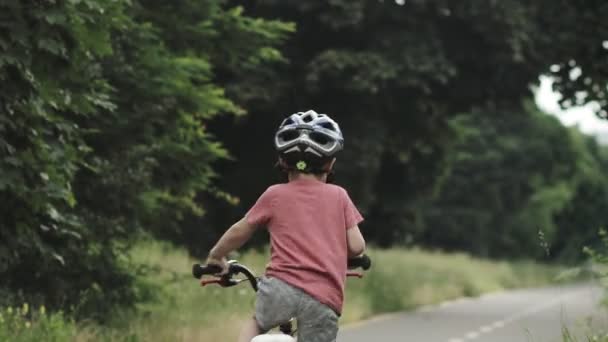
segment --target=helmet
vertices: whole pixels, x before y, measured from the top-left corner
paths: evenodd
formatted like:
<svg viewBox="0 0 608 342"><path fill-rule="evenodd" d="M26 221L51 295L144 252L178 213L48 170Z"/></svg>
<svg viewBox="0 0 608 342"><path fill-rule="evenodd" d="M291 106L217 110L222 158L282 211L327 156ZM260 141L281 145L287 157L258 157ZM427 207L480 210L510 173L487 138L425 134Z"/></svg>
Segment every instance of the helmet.
<svg viewBox="0 0 608 342"><path fill-rule="evenodd" d="M331 157L343 148L344 141L342 133L337 123L328 116L324 114L319 114L312 110L304 112L299 112L291 115L283 121L275 135L275 146L279 153L287 153L292 150L306 152L314 154L320 157Z"/></svg>
<svg viewBox="0 0 608 342"><path fill-rule="evenodd" d="M309 110L305 112L299 112L291 115L282 122L275 135L275 147L283 160L287 163L289 167L297 166L297 169L301 171L319 171L319 166L331 158L339 151L343 148L344 141L342 133L337 123L328 116L324 114L317 113L313 110ZM296 165L299 162L304 162L304 167Z"/></svg>

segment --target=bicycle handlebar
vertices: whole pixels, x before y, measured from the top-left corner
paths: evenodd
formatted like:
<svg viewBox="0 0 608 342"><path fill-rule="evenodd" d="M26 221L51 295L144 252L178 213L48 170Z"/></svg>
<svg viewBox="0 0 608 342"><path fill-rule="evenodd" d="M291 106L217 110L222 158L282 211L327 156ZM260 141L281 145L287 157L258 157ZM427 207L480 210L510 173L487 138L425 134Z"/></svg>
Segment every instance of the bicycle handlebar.
<svg viewBox="0 0 608 342"><path fill-rule="evenodd" d="M371 268L371 258L365 254L362 255L354 258L349 258L347 262L347 265L348 269L353 269L360 268L365 271Z"/></svg>
<svg viewBox="0 0 608 342"><path fill-rule="evenodd" d="M232 277L239 274L243 274L251 284L254 290L257 291L257 279L251 270L250 270L245 266L240 264L235 261L230 261L227 274L220 275L220 278L212 281L206 281L200 282L203 286L207 284L216 283L224 287L228 287L236 285L243 280L238 280L232 279ZM208 265L194 264L192 268L192 276L198 279L205 275L217 275L222 272L222 268L217 265Z"/></svg>
<svg viewBox="0 0 608 342"><path fill-rule="evenodd" d="M253 290L257 292L258 288L258 278L246 267L233 260L228 262L228 270L225 274L219 275L219 278L211 278L203 279L203 275L217 275L222 272L222 267L215 265L208 265L194 264L192 267L192 274L195 278L200 279L201 286L205 286L211 284L217 284L223 287L229 287L234 286L244 281L249 281ZM355 258L351 258L347 260L347 268L350 269L360 268L367 271L371 266L371 260L366 254ZM290 321L279 326L282 333L293 335L292 324ZM364 274L357 272L347 271L346 276L350 277L352 276L362 278ZM245 275L246 279L235 279L232 277L239 274Z"/></svg>
<svg viewBox="0 0 608 342"><path fill-rule="evenodd" d="M205 280L201 281L201 285L203 286L216 283L223 287L230 287L239 284L241 281L248 280L255 292L257 289L257 279L251 270L235 261L230 261L227 274L220 275L220 279ZM217 265L208 265L194 264L192 267L192 276L198 279L205 275L217 275L222 272L222 268ZM348 259L347 268L350 269L360 268L367 271L371 266L371 260L366 254L358 257ZM234 276L239 274L243 274L248 279L233 279ZM360 276L356 274L351 275Z"/></svg>
<svg viewBox="0 0 608 342"><path fill-rule="evenodd" d="M192 268L192 276L198 279L204 275L212 275L219 274L222 270L221 266L210 264L212 265L208 265L194 264Z"/></svg>

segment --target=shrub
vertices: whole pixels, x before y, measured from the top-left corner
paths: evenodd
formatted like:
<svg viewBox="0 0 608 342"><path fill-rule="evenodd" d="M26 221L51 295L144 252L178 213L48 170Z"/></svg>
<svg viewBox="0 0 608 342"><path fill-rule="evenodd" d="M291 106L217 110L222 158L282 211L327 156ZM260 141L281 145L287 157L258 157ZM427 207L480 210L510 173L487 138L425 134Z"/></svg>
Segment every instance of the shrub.
<svg viewBox="0 0 608 342"><path fill-rule="evenodd" d="M47 313L45 307L41 306L36 309L32 308L25 302L21 307L6 307L0 308L0 340L15 342L36 341L61 342L71 340L76 334L76 326L74 322L64 316L62 312Z"/></svg>

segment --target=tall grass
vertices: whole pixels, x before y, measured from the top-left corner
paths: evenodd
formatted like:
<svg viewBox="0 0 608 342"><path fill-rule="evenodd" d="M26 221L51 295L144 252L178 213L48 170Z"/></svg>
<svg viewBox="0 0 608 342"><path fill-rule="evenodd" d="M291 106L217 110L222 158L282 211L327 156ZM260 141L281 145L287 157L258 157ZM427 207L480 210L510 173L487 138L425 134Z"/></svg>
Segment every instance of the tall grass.
<svg viewBox="0 0 608 342"><path fill-rule="evenodd" d="M577 272L587 272L592 274L594 278L599 279L599 284L603 286L604 290L608 292L608 232L603 228L599 230L599 237L603 243L603 248L599 250L595 250L588 247L584 247L584 252L590 257L590 264L585 269L579 268L573 270ZM604 330L599 330L588 322L587 327L590 332L582 339L580 339L575 336L566 328L562 329L563 342L608 342L608 334L604 325L602 328ZM602 303L605 309L608 309L608 297L605 297Z"/></svg>
<svg viewBox="0 0 608 342"><path fill-rule="evenodd" d="M565 328L562 329L562 334L563 342L608 342L608 334L595 333L591 333L587 334L588 335L583 338L578 338L571 333L569 329Z"/></svg>
<svg viewBox="0 0 608 342"><path fill-rule="evenodd" d="M202 288L190 273L192 263L196 262L184 251L156 241L148 241L138 245L132 252L133 262L147 266L143 269L134 271L142 274L138 277L142 285L138 288L151 300L140 304L136 310L118 313L108 326L81 323L77 326L65 319L68 340L83 341L226 341L235 340L243 322L253 316L254 292L245 284L230 288L211 286ZM373 260L373 266L363 279L349 279L347 283L346 298L341 324L357 321L382 313L402 310L464 296L475 296L487 292L518 287L543 285L555 278L558 269L527 262L514 263L485 261L462 254L435 253L414 249L372 250L368 251ZM251 251L237 257L240 262L259 272L263 271L267 258L267 254Z"/></svg>
<svg viewBox="0 0 608 342"><path fill-rule="evenodd" d="M194 261L183 251L155 241L147 241L133 250L134 261L151 266L148 274L141 279L156 289L155 300L139 306L138 314L119 316L110 329L90 326L81 330L77 339L84 341L102 339L114 341L226 341L235 339L243 322L253 316L254 293L246 284L231 288L223 288L212 286L201 288L189 272ZM341 322L343 324L367 318L380 313L402 310L464 296L474 296L487 292L517 287L545 284L556 276L557 269L529 263L490 262L472 258L464 254L449 254L400 249L383 251L375 250L368 251L375 264L363 279L349 279L347 283L346 301ZM249 252L238 257L240 262L259 272L263 271L268 255L258 252Z"/></svg>
<svg viewBox="0 0 608 342"><path fill-rule="evenodd" d="M77 329L76 324L61 313L54 313L48 314L43 306L32 310L26 302L20 307L9 307L0 309L0 341L23 342L34 342L38 341L59 342L68 341L72 339L76 336Z"/></svg>
<svg viewBox="0 0 608 342"><path fill-rule="evenodd" d="M528 262L509 263L505 262L491 262L473 258L465 254L449 254L416 250L395 249L382 251L369 251L375 265L362 281L348 280L346 304L342 321L346 323L366 318L381 313L411 309L420 306L465 296L476 296L484 293L519 287L536 286L546 284L556 277L557 269Z"/></svg>

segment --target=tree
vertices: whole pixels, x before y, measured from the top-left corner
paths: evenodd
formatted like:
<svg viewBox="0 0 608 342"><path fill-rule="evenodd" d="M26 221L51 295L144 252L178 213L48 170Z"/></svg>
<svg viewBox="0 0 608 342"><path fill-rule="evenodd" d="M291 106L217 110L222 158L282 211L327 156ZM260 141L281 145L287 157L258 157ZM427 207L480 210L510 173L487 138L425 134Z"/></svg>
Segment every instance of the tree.
<svg viewBox="0 0 608 342"><path fill-rule="evenodd" d="M567 29L581 18L580 11L568 15L565 26L557 25L562 15L547 16L553 4L548 2L412 0L406 2L349 0L323 1L268 0L246 1L232 0L231 4L242 4L250 15L296 22L298 29L283 51L290 62L280 70L281 74L264 88L273 90L251 100L229 91L228 95L250 112L249 116L235 120L220 119L211 127L239 162L222 166L222 188L240 196L242 202L234 208L224 207L214 209L223 214L215 219L208 217L205 224L214 227L216 236L234 219L243 214L267 185L277 180L271 168L276 157L272 148L271 137L282 118L291 113L312 108L336 118L345 133L346 146L337 163L337 181L348 188L367 218L363 227L365 236L383 246L405 241L419 233L417 203L424 200L435 190L447 167L446 159L455 136L448 123L456 114L482 108L492 112L523 113L521 103L531 97L530 85L537 83L539 75L550 72L549 67L568 56L568 48L576 43ZM587 61L600 66L602 60L594 57ZM589 41L596 40L599 34L589 31ZM568 2L559 2L562 9ZM599 14L594 20L602 20ZM546 26L548 20L555 23Z"/></svg>
<svg viewBox="0 0 608 342"><path fill-rule="evenodd" d="M0 163L0 190L2 227L0 231L0 272L3 278L2 292L10 291L13 296L3 296L3 301L26 298L31 301L47 300L49 306L75 305L85 301L82 297L87 293L98 291L101 286L112 283L117 290L103 299L93 293L87 298L103 307L104 301L115 301L130 297L132 293L125 287L130 277L118 267L113 246L115 230L110 225L102 235L88 229L87 219L79 215L78 200L73 187L75 177L79 170L90 167L86 160L91 148L85 142L86 131L77 124L82 121L94 119L100 111L114 109L110 100L111 86L102 76L99 59L112 53L111 32L125 22L122 13L125 2L115 1L103 5L90 1L81 2L1 1L0 8L3 18L0 33L0 77L3 87L0 97L0 145L2 152Z"/></svg>
<svg viewBox="0 0 608 342"><path fill-rule="evenodd" d="M605 193L608 188L599 178L600 165L585 137L574 129L565 128L554 118L529 107L527 113L503 113L490 115L485 110L459 116L451 121L461 137L454 149L450 170L435 198L420 206L422 233L413 240L429 246L452 250L466 250L485 257L526 257L552 259L560 257L573 261L581 257L582 247L598 229L591 222L603 221L600 196L597 204L588 204L590 183L596 185L595 193ZM575 230L580 237L575 244L573 234ZM576 228L567 221L578 219ZM589 208L584 211L577 211L581 206Z"/></svg>
<svg viewBox="0 0 608 342"><path fill-rule="evenodd" d="M594 101L596 113L601 118L608 119L608 100L607 96L608 74L608 65L605 61L608 56L608 42L605 38L608 34L608 25L604 19L608 13L608 3L600 0L587 1L583 2L559 0L560 1L542 1L538 2L540 10L538 18L538 26L549 32L555 32L555 34L548 34L538 37L542 42L541 50L551 68L550 73L554 80L553 88L562 95L560 102L562 106L566 108L585 104Z"/></svg>
<svg viewBox="0 0 608 342"><path fill-rule="evenodd" d="M575 261L585 258L582 248L584 246L599 250L605 247L597 236L599 230L608 226L608 220L605 214L608 209L608 183L602 172L608 165L608 148L597 143L593 137L576 135L576 143L588 150L590 157L594 160L593 167L585 170L584 175L574 191L573 197L566 207L555 216L555 223L558 229L555 239L551 247L552 254L564 261Z"/></svg>
<svg viewBox="0 0 608 342"><path fill-rule="evenodd" d="M135 298L132 280L133 272L123 254L138 231L146 230L161 236L180 237L181 221L203 214L205 205L196 198L202 194L231 199L213 184L213 163L229 154L206 129L207 121L220 114L239 114L244 111L225 96L223 87L215 82L215 66L220 72L263 69L282 59L276 47L292 28L288 24L245 17L239 8L226 8L221 1L168 3L159 1L115 1L100 3L93 1L0 1L0 12L9 14L0 34L0 78L7 88L0 94L4 111L0 115L1 148L8 153L0 162L0 191L2 224L0 250L0 271L6 280L2 290L32 301L43 301L51 307L72 307L78 313L102 318L115 304L129 305Z"/></svg>

